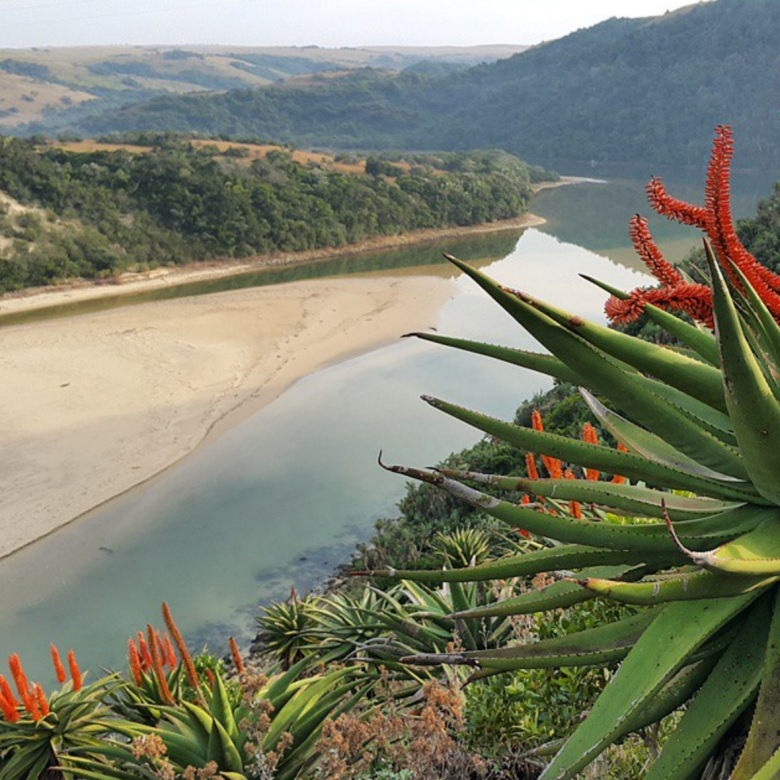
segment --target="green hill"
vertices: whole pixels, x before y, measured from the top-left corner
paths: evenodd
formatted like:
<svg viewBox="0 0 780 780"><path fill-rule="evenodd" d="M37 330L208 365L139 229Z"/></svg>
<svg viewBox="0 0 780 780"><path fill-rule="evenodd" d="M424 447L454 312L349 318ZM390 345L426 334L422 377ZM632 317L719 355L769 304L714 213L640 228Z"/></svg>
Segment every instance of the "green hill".
<svg viewBox="0 0 780 780"><path fill-rule="evenodd" d="M339 158L264 144L237 144L153 135L121 146L87 142L38 146L32 139L0 138L0 292L80 277L110 279L126 271L137 272L164 265L342 246L377 236L396 235L422 229L470 225L515 217L524 212L531 195L531 182L545 173L499 151Z"/></svg>
<svg viewBox="0 0 780 780"><path fill-rule="evenodd" d="M509 56L527 47L519 46L426 47L361 47L334 49L315 46L296 47L166 46L95 46L0 50L0 132L52 133L94 114L114 111L123 106L160 96L257 87L320 73L333 74L367 66L398 71L408 68L428 68L437 73L448 73Z"/></svg>
<svg viewBox="0 0 780 780"><path fill-rule="evenodd" d="M777 88L780 59L780 17L777 0L716 0L657 17L638 19L612 19L506 59L452 74L407 71L399 74L363 68L337 78L313 77L302 84L291 82L267 88L165 98L93 118L79 126L88 134L130 129L193 130L211 134L260 135L308 145L356 148L458 149L500 147L539 163L561 165L567 161L699 163L717 123L731 123L736 131L740 165L764 165L777 162L780 151L780 107Z"/></svg>

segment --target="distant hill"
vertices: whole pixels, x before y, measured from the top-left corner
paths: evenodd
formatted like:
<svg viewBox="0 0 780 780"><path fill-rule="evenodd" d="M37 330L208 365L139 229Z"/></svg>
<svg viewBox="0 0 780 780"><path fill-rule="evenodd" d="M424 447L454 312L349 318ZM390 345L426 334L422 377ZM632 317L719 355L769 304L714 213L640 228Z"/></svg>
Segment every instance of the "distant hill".
<svg viewBox="0 0 780 780"><path fill-rule="evenodd" d="M303 145L348 148L464 149L498 147L545 165L564 165L566 161L702 163L715 125L730 122L736 131L739 165L780 164L780 6L777 0L714 0L656 17L610 20L508 58L453 74L410 70L397 74L369 67L333 77L325 74L262 89L229 91L223 94L163 98L81 122L79 129L90 134L129 129L192 130L213 134L269 136Z"/></svg>
<svg viewBox="0 0 780 780"><path fill-rule="evenodd" d="M40 48L21 50L0 50L0 132L18 132L20 127L32 132L54 132L87 116L163 95L257 87L311 74L341 72L366 66L397 71L412 67L432 68L435 73L448 73L515 54L527 47L498 45L466 47L359 47L332 49L310 46L305 47L155 46Z"/></svg>

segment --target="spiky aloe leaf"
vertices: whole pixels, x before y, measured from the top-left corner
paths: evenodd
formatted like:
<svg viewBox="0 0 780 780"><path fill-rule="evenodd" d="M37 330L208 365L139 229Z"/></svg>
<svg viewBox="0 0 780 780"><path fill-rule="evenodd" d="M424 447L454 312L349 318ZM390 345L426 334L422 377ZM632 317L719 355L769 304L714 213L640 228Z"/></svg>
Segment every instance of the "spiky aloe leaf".
<svg viewBox="0 0 780 780"><path fill-rule="evenodd" d="M554 321L582 337L586 341L603 352L628 364L642 372L658 379L715 409L726 411L721 373L718 369L679 354L668 348L632 337L615 330L590 322L519 291L514 291L519 298L548 316Z"/></svg>
<svg viewBox="0 0 780 780"><path fill-rule="evenodd" d="M404 337L413 337L499 360L520 367L527 368L563 381L576 384L579 380L576 374L569 369L558 359L550 355L467 340L455 338L424 332L407 333Z"/></svg>
<svg viewBox="0 0 780 780"><path fill-rule="evenodd" d="M409 467L399 466L384 466L387 470L437 486L502 522L521 527L532 533L564 542L604 547L609 549L674 554L676 545L662 524L623 525L593 522L560 515L552 515L507 502L440 475ZM759 507L739 507L722 514L727 517L725 527L716 527L712 520L704 527L689 530L691 521L684 525L679 535L691 549L710 549L718 544L719 540L731 539L758 524L761 520Z"/></svg>
<svg viewBox="0 0 780 780"><path fill-rule="evenodd" d="M469 652L413 655L401 660L407 664L434 665L446 664L471 666L476 668L508 671L522 669L599 665L620 660L625 657L654 619L656 613L652 610L646 610L638 614L604 625L565 636L556 637L529 644L501 649Z"/></svg>
<svg viewBox="0 0 780 780"><path fill-rule="evenodd" d="M627 657L594 705L589 715L541 775L540 780L568 780L589 763L620 736L622 724L651 700L685 663L686 659L709 638L748 606L755 598L755 593L732 598L670 603L660 610Z"/></svg>
<svg viewBox="0 0 780 780"><path fill-rule="evenodd" d="M727 403L746 469L753 483L762 496L776 503L780 503L780 481L776 478L780 468L780 405L771 390L746 339L735 307L718 266L707 247L713 290L713 302L715 321L723 368Z"/></svg>
<svg viewBox="0 0 780 780"><path fill-rule="evenodd" d="M766 763L752 776L750 780L777 780L778 775L780 775L780 749L778 749Z"/></svg>
<svg viewBox="0 0 780 780"><path fill-rule="evenodd" d="M755 324L754 328L757 332L757 339L763 346L762 350L767 358L760 361L762 369L771 389L776 397L780 396L780 327L764 303L738 267L734 266L732 270L742 285L741 294L748 304L743 308Z"/></svg>
<svg viewBox="0 0 780 780"><path fill-rule="evenodd" d="M780 592L775 591L774 601L770 627L766 641L761 678L761 686L747 741L730 780L749 780L758 773L762 766L771 760L773 755L780 747L780 608Z"/></svg>
<svg viewBox="0 0 780 780"><path fill-rule="evenodd" d="M733 575L747 578L780 576L780 510L773 511L768 509L763 511L770 515L751 531L713 550L705 552L697 552L686 548L670 521L667 523L679 548L696 564L718 574Z"/></svg>
<svg viewBox="0 0 780 780"><path fill-rule="evenodd" d="M652 578L639 582L631 583L591 577L577 581L585 588L594 594L607 597L622 603L640 605L658 604L675 601L731 597L764 589L778 581L778 577L729 577L700 571L696 571Z"/></svg>
<svg viewBox="0 0 780 780"><path fill-rule="evenodd" d="M469 619L526 614L548 610L565 608L588 600L594 596L574 582L559 581L551 584L537 591L523 593L517 596L499 601L491 605L455 613L451 616ZM623 578L641 575L644 570L643 566L618 565L586 568L577 575L581 578Z"/></svg>
<svg viewBox="0 0 780 780"><path fill-rule="evenodd" d="M607 550L589 546L572 544L552 547L499 559L471 568L432 570L400 570L391 568L373 571L352 572L353 575L372 575L419 582L437 583L444 582L474 582L530 576L545 572L560 570L569 571L591 566L623 564L627 561L635 563L645 562L649 557L645 555L635 555L623 550ZM656 560L650 555L649 561ZM685 561L684 556L680 556L680 560Z"/></svg>
<svg viewBox="0 0 780 780"><path fill-rule="evenodd" d="M472 482L506 491L516 491L568 501L573 500L619 510L635 516L664 518L664 505L668 514L675 522L682 522L710 517L738 507L742 504L697 497L680 496L640 486L606 482L560 479L543 479L533 480L522 477L489 475L480 473L437 467L436 472L453 479Z"/></svg>
<svg viewBox="0 0 780 780"><path fill-rule="evenodd" d="M734 447L724 444L702 425L703 421L652 391L650 382L625 363L593 346L529 304L506 292L487 276L454 258L449 258L459 268L472 278L484 289L515 319L557 357L582 378L579 384L587 384L607 398L619 408L629 410L638 421L666 439L676 448L716 471L742 479L748 478L745 467Z"/></svg>
<svg viewBox="0 0 780 780"><path fill-rule="evenodd" d="M688 707L681 721L665 745L661 756L653 763L644 780L685 780L704 765L712 750L729 727L753 700L760 682L770 614L770 602L765 598L753 606L740 631L740 641L735 641L723 654L709 677Z"/></svg>
<svg viewBox="0 0 780 780"><path fill-rule="evenodd" d="M729 500L768 504L772 503L757 495L752 485L748 482L724 481L685 472L679 469L630 452L622 452L606 447L568 438L557 434L525 428L502 421L429 396L422 396L423 400L433 407L482 431L526 451L539 452L574 464L624 476L630 479L698 493L702 495Z"/></svg>
<svg viewBox="0 0 780 780"><path fill-rule="evenodd" d="M624 418L604 405L592 394L584 388L579 388L581 396L599 422L613 434L617 440L631 451L676 470L711 479L734 481L733 479L705 467L673 447L661 438Z"/></svg>

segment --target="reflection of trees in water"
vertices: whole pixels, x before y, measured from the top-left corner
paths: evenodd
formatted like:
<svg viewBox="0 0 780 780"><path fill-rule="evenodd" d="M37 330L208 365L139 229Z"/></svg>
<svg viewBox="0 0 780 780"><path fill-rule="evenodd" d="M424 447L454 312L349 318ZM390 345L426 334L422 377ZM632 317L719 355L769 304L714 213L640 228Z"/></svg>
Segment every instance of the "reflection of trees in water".
<svg viewBox="0 0 780 780"><path fill-rule="evenodd" d="M535 199L531 210L548 220L540 229L564 242L575 244L625 264L631 245L628 233L628 224L632 214L639 213L650 218L654 237L661 248L670 247L669 258L675 258L689 238L692 246L699 240L696 232L654 215L645 198L644 188L651 175L641 176L642 171L632 171L633 175L641 178L623 178L611 180L605 184L585 183L541 191ZM738 219L754 215L758 201L772 193L772 176L735 172L732 193L733 212ZM665 177L668 191L676 197L695 202L700 201L704 176L691 172L685 178Z"/></svg>
<svg viewBox="0 0 780 780"><path fill-rule="evenodd" d="M137 294L112 296L3 316L0 320L0 326L23 324L27 322L106 310L128 305L256 287L334 276L430 266L441 266L436 272L447 277L457 276L458 272L444 260L443 254L452 254L462 259L482 265L506 256L513 251L523 230L511 229L431 241L396 249L345 254L332 259L304 264L265 269L254 273L243 273L216 279L187 283Z"/></svg>

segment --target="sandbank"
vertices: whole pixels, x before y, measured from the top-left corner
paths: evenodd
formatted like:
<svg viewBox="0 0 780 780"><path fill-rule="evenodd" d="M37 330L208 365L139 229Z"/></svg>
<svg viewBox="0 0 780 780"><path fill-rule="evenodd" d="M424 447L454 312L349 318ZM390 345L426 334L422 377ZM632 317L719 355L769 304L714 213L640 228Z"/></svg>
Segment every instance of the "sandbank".
<svg viewBox="0 0 780 780"><path fill-rule="evenodd" d="M431 326L437 309L455 292L451 281L433 277L375 277L312 280L139 305L68 318L0 329L0 419L4 433L0 448L0 558L58 529L89 510L156 475L191 452L208 437L278 397L293 381L337 360L390 343L402 333Z"/></svg>

